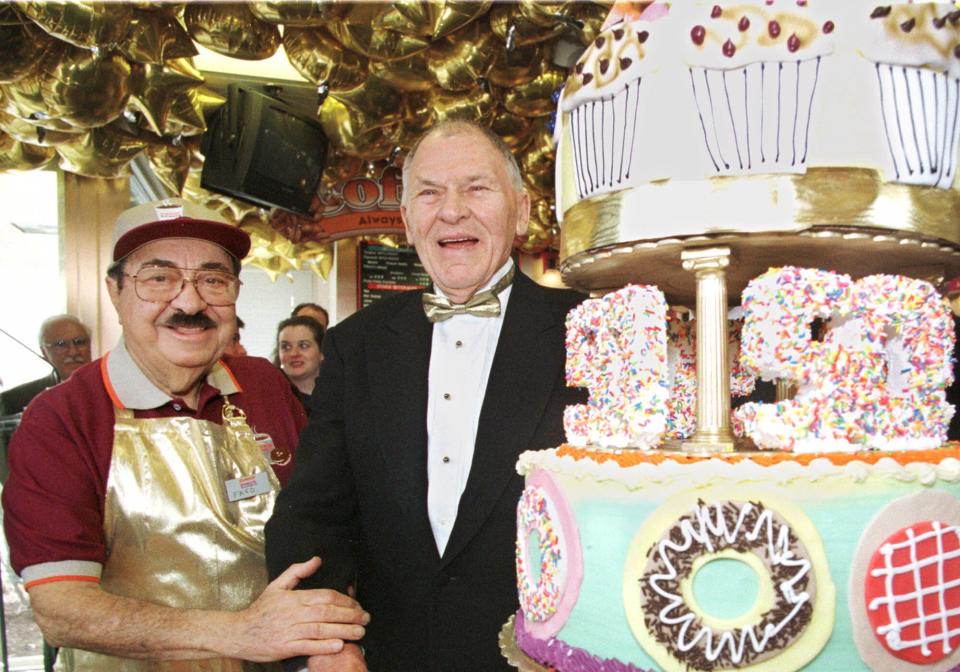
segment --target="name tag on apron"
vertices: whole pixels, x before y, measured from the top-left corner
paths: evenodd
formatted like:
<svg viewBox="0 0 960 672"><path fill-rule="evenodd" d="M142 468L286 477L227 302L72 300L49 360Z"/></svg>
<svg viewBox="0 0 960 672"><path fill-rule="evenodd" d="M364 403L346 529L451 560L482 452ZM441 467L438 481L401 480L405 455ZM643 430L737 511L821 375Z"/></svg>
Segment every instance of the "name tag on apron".
<svg viewBox="0 0 960 672"><path fill-rule="evenodd" d="M225 484L228 500L233 502L267 493L271 491L271 485L266 472L258 472L253 475L227 480Z"/></svg>

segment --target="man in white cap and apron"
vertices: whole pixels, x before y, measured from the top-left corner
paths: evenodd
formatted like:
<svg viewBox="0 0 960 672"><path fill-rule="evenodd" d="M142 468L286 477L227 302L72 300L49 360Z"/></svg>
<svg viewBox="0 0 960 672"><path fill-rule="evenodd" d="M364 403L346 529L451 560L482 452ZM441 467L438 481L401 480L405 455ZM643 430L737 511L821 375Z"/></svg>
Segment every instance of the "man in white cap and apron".
<svg viewBox="0 0 960 672"><path fill-rule="evenodd" d="M221 357L236 328L235 304L240 286L239 267L250 246L249 236L211 211L177 198L128 209L117 220L107 286L124 331L115 349L39 396L26 412L10 446L10 476L3 490L4 523L13 565L27 585L36 619L47 641L61 648L57 668L87 672L184 671L226 672L280 669L272 662L293 656L337 653L347 642L361 638L369 616L349 597L330 590L292 591L296 584L319 568L319 558L295 565L268 585L263 556L263 527L272 510L275 495L288 476L304 414L283 374L260 357Z"/></svg>

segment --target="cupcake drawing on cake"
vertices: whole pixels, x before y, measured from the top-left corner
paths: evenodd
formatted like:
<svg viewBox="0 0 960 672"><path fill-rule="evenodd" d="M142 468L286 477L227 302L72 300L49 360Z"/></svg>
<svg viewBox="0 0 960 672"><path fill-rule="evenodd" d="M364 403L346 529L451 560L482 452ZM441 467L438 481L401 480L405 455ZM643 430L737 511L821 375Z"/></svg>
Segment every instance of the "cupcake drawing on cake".
<svg viewBox="0 0 960 672"><path fill-rule="evenodd" d="M558 104L558 128L560 143L569 141L576 193L579 200L626 187L631 172L635 148L638 142L638 110L650 102L644 100L643 81L652 68L648 50L657 42L653 35L652 23L643 19L629 23L617 23L601 32L576 64L565 85ZM564 181L558 177L558 186Z"/></svg>
<svg viewBox="0 0 960 672"><path fill-rule="evenodd" d="M958 135L958 111L960 103L960 10L951 3L922 3L915 4L882 5L864 11L863 18L867 25L859 52L875 65L885 140L892 164L886 176L891 181L949 189L955 181Z"/></svg>
<svg viewBox="0 0 960 672"><path fill-rule="evenodd" d="M706 151L717 175L764 173L805 173L817 85L828 56L834 50L833 36L838 27L828 14L831 3L802 0L756 0L752 2L698 3L688 19L687 33L689 77Z"/></svg>

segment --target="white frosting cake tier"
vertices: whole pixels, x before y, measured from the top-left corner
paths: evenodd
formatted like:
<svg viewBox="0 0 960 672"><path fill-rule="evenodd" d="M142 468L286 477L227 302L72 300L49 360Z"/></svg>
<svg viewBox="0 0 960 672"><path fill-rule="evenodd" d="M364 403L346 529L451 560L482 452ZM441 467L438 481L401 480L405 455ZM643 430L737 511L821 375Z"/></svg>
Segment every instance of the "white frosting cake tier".
<svg viewBox="0 0 960 672"><path fill-rule="evenodd" d="M604 31L584 55L569 78L558 108L556 179L558 219L579 201L645 185L729 176L803 174L810 167L851 168L876 170L886 181L943 188L955 188L960 103L959 14L951 3L878 4L861 0L758 0L743 2L672 2L669 13L656 20L617 24ZM716 230L719 222L752 213L745 200L705 221L676 224L668 204L657 202L658 190L638 200L635 216L644 220L646 239ZM792 230L793 221L771 218L769 230Z"/></svg>

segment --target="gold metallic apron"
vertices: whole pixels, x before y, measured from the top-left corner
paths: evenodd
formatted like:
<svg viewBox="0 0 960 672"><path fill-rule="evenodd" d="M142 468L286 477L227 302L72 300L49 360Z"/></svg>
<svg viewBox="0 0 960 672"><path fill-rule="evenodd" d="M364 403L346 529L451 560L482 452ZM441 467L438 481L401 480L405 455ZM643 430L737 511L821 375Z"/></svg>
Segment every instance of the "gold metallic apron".
<svg viewBox="0 0 960 672"><path fill-rule="evenodd" d="M222 425L192 418L135 419L131 410L117 408L112 459L106 489L104 531L108 554L101 578L102 590L176 608L237 611L247 607L266 587L263 527L270 516L279 484L245 420L245 415L225 399ZM268 672L281 669L279 664L259 664L230 659L179 661L141 661L70 649L61 649L56 668L68 672ZM271 491L232 502L227 499L225 481L253 476L257 472L266 472Z"/></svg>

